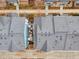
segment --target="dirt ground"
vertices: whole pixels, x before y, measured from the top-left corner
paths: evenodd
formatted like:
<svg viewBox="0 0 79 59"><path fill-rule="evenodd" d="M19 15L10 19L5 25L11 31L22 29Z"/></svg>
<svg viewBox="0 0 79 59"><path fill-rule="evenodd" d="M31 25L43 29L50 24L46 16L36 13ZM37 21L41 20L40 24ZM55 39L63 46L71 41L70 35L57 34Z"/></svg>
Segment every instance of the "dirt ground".
<svg viewBox="0 0 79 59"><path fill-rule="evenodd" d="M16 52L0 51L0 59L79 59L79 52L77 51L55 51L45 52L33 49L33 42L30 42L30 44L28 48L22 51Z"/></svg>
<svg viewBox="0 0 79 59"><path fill-rule="evenodd" d="M58 52L54 51L48 52L43 52L35 50L25 50L27 51L14 52L6 52L8 51L2 52L1 50L0 55L0 59L79 59L79 52Z"/></svg>

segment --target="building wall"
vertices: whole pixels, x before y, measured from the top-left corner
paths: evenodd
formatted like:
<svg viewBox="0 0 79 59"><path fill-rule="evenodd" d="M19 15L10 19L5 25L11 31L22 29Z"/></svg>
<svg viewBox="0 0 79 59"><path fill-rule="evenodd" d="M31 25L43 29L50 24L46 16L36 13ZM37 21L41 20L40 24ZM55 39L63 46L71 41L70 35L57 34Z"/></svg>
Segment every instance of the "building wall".
<svg viewBox="0 0 79 59"><path fill-rule="evenodd" d="M27 4L38 5L44 4L44 1L46 0L20 0L20 3L23 4Z"/></svg>
<svg viewBox="0 0 79 59"><path fill-rule="evenodd" d="M29 0L29 4L30 4L34 5L35 0Z"/></svg>
<svg viewBox="0 0 79 59"><path fill-rule="evenodd" d="M28 4L26 5L31 4L37 6L43 5L45 1L46 0L20 0L20 4ZM0 7L5 7L6 5L6 0L0 0ZM76 1L74 0L68 0L71 1Z"/></svg>
<svg viewBox="0 0 79 59"><path fill-rule="evenodd" d="M29 0L20 0L20 4L27 4L28 5L29 4Z"/></svg>
<svg viewBox="0 0 79 59"><path fill-rule="evenodd" d="M35 4L36 6L41 5L43 5L45 1L46 0L35 0Z"/></svg>
<svg viewBox="0 0 79 59"><path fill-rule="evenodd" d="M5 7L6 5L6 0L0 0L0 7Z"/></svg>

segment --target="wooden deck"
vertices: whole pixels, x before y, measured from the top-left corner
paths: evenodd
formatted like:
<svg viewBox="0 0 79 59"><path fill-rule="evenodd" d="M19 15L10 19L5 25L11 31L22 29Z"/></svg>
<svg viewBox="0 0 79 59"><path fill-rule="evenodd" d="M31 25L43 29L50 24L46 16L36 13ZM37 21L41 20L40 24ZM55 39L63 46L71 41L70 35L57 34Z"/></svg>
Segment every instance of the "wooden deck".
<svg viewBox="0 0 79 59"><path fill-rule="evenodd" d="M53 10L48 10L48 13L62 13L60 12L65 13L77 13L78 14L79 13L79 9L68 9L60 10L56 9L58 10L55 9ZM32 14L43 14L47 11L43 9L44 10L38 9L30 9L28 10L19 10L19 13L23 13ZM0 10L0 14L3 13L1 14L12 13L17 13L17 11L15 10Z"/></svg>

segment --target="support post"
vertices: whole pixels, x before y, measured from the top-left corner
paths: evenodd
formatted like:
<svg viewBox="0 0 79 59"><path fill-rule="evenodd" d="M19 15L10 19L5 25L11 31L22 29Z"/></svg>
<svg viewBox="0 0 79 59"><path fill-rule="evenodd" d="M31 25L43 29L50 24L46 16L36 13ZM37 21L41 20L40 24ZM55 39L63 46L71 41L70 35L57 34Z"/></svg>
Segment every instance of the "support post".
<svg viewBox="0 0 79 59"><path fill-rule="evenodd" d="M16 2L18 3L14 3L15 7L16 5L16 10L19 17L19 0Z"/></svg>
<svg viewBox="0 0 79 59"><path fill-rule="evenodd" d="M49 7L47 3L45 3L45 14L47 17L48 13L48 7Z"/></svg>
<svg viewBox="0 0 79 59"><path fill-rule="evenodd" d="M60 5L60 15L63 15L63 5Z"/></svg>

